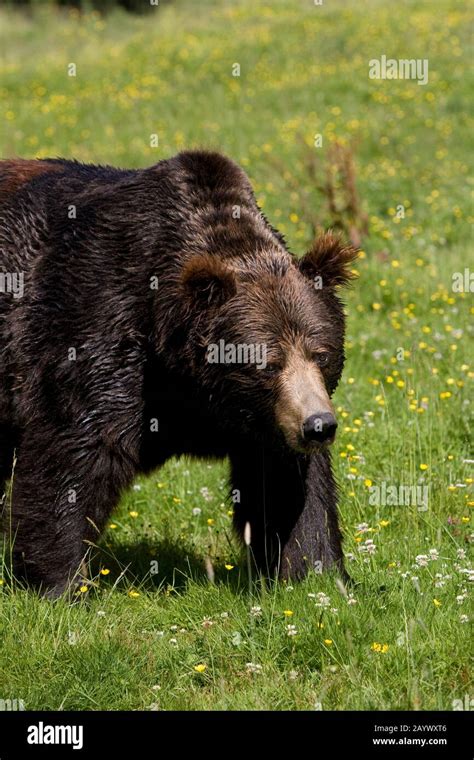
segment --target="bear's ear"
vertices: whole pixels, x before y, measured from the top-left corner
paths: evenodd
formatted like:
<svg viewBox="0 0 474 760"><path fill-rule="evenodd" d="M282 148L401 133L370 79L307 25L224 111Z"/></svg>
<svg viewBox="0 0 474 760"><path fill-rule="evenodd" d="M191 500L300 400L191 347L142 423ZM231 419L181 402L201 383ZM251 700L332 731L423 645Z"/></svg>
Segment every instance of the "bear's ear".
<svg viewBox="0 0 474 760"><path fill-rule="evenodd" d="M234 273L221 259L209 254L197 254L186 263L182 271L181 282L185 295L196 303L204 305L220 305L236 292L236 283Z"/></svg>
<svg viewBox="0 0 474 760"><path fill-rule="evenodd" d="M354 276L350 268L351 264L358 258L358 249L343 242L339 237L328 232L316 239L308 252L298 263L300 270L304 276L312 280L317 277L321 277L321 287L332 287L346 285Z"/></svg>

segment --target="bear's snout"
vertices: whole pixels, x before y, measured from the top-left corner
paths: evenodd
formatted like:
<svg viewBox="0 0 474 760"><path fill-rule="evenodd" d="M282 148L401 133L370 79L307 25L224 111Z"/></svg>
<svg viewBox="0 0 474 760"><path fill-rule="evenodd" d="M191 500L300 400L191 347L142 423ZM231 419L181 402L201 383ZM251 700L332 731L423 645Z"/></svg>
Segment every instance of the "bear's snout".
<svg viewBox="0 0 474 760"><path fill-rule="evenodd" d="M336 434L337 422L333 414L329 413L316 413L308 417L303 424L302 429L302 436L305 442L328 443L332 443Z"/></svg>
<svg viewBox="0 0 474 760"><path fill-rule="evenodd" d="M296 349L291 352L280 379L278 397L275 409L276 420L279 428L283 433L289 446L296 451L308 453L324 445L330 444L334 439L337 426L333 405L329 396L321 370L301 352Z"/></svg>

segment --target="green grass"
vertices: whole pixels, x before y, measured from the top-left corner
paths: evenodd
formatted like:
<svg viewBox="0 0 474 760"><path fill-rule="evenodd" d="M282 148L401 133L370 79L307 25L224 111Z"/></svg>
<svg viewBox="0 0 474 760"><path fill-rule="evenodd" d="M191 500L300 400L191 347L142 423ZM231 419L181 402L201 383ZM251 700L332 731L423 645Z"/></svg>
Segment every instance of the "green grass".
<svg viewBox="0 0 474 760"><path fill-rule="evenodd" d="M292 250L301 254L310 241L309 222L299 213L302 196L315 206L321 200L308 178L301 143L312 145L315 133L323 133L322 157L334 140L354 147L359 192L369 217L369 230L357 268L361 278L347 296L348 331L346 371L335 398L341 423L333 459L341 488L340 508L349 571L356 581L353 604L339 591L334 577L313 575L301 584L249 588L245 560L232 538L230 506L226 498L227 464L176 460L126 494L103 540L92 571L96 582L72 604L39 600L33 593L9 588L7 567L0 591L0 699L22 699L27 709L408 709L451 709L453 701L470 693L466 588L473 484L468 443L472 294L452 292L452 274L470 266L468 180L468 13L452 0L431 3L335 2L316 7L310 2L274 0L266 5L244 0L231 3L177 2L161 8L155 17L53 15L45 10L33 19L0 13L0 150L3 155L62 156L126 166L145 166L186 147L205 145L225 151L246 167L266 214L286 235ZM429 59L429 83L368 80L368 60L382 56ZM427 486L429 507L372 505L369 480L375 485ZM420 568L415 558L432 550L439 556ZM215 584L208 582L205 560L215 568ZM368 538L375 542L375 554L360 551ZM65 75L70 62L78 65L75 79ZM150 148L150 134L159 134L159 149ZM317 606L319 593L329 596L329 606ZM241 78L231 77L231 66L241 64ZM394 216L399 203L406 209L404 220ZM289 636L287 625L295 625L298 635ZM248 672L253 662L262 672Z"/></svg>

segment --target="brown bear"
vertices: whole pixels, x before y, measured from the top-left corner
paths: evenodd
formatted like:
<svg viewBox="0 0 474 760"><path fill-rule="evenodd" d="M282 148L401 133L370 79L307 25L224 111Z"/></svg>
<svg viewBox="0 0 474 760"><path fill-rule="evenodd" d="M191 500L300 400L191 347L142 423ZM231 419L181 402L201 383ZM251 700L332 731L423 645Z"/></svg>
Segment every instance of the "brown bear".
<svg viewBox="0 0 474 760"><path fill-rule="evenodd" d="M8 478L12 478L8 503L15 575L53 596L61 594L76 576L90 541L95 542L120 495L138 473L148 473L173 456L229 457L236 529L242 537L246 525L255 564L263 573L289 579L302 578L309 568L335 568L344 573L335 484L328 449L337 427L331 400L344 364L344 314L336 289L347 282L356 251L329 234L322 236L302 259L295 258L258 208L247 175L233 161L214 152L188 151L143 170L121 170L60 159L0 161L0 497Z"/></svg>

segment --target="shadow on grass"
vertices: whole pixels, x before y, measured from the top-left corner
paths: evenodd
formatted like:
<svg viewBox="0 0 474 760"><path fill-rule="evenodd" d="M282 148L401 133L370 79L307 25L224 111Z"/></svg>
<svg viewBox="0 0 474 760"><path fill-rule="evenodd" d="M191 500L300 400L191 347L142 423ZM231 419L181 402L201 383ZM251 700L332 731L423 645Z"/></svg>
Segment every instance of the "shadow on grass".
<svg viewBox="0 0 474 760"><path fill-rule="evenodd" d="M215 564L188 545L184 546L177 541L166 539L157 542L144 539L134 543L119 543L111 545L97 544L92 550L87 563L87 574L81 576L86 584L94 586L100 577L100 588L111 590L115 585L120 592L131 587L150 592L166 591L171 588L176 592L185 591L188 582L219 585L224 585L234 593L239 594L248 590L248 573L243 561L230 572L225 569L221 560ZM0 543L0 591L23 590L41 594L41 590L33 589L26 581L14 577L12 570L10 549ZM78 579L74 585L75 590L82 581Z"/></svg>
<svg viewBox="0 0 474 760"><path fill-rule="evenodd" d="M187 582L223 584L236 593L242 593L248 586L248 575L242 560L242 567L237 567L231 573L222 566L222 562L217 566L190 547L168 539L164 539L158 542L142 540L132 544L115 544L109 547L99 544L95 550L89 564L90 577L97 577L104 568L110 571L106 576L101 575L101 587L112 587L122 575L123 582L135 585L147 591L157 591L171 587L178 592L186 589Z"/></svg>

